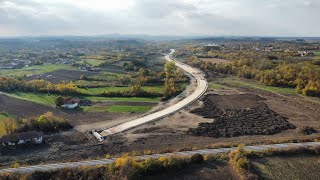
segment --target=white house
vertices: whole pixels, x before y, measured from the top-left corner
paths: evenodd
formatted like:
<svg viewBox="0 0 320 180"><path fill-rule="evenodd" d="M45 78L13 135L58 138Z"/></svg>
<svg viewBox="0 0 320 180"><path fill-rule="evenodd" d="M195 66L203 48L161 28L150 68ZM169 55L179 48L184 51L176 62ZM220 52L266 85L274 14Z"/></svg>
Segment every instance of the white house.
<svg viewBox="0 0 320 180"><path fill-rule="evenodd" d="M31 143L36 144L41 144L43 141L43 136L42 138L43 133L42 132L38 132L32 131L30 132L16 133L3 136L0 139L0 145L5 146L11 146L21 144L27 144Z"/></svg>
<svg viewBox="0 0 320 180"><path fill-rule="evenodd" d="M61 106L68 109L73 109L79 106L80 100L81 99L75 98L68 98L70 99L66 99L64 105Z"/></svg>

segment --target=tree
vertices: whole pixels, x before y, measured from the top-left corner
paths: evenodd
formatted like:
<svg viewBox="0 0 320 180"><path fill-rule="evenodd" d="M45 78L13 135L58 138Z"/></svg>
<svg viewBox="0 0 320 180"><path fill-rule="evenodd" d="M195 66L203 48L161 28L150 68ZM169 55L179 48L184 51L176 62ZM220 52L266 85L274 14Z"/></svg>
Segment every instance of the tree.
<svg viewBox="0 0 320 180"><path fill-rule="evenodd" d="M163 87L164 96L165 98L169 98L173 96L177 91L177 88L175 86L174 78L176 70L174 62L167 62L164 66L165 78L164 89Z"/></svg>
<svg viewBox="0 0 320 180"><path fill-rule="evenodd" d="M164 66L164 70L166 77L166 78L170 78L170 77L174 76L175 68L175 63L173 62L167 62Z"/></svg>
<svg viewBox="0 0 320 180"><path fill-rule="evenodd" d="M139 95L142 91L143 93L142 87L141 89L141 84L138 82L129 87L129 90L132 96L133 94L134 96Z"/></svg>
<svg viewBox="0 0 320 180"><path fill-rule="evenodd" d="M10 134L14 132L16 128L16 121L14 119L10 118L5 118L3 121L2 125L4 130L5 130L6 134Z"/></svg>
<svg viewBox="0 0 320 180"><path fill-rule="evenodd" d="M60 96L56 98L55 103L57 107L61 107L65 102L65 99L62 97Z"/></svg>

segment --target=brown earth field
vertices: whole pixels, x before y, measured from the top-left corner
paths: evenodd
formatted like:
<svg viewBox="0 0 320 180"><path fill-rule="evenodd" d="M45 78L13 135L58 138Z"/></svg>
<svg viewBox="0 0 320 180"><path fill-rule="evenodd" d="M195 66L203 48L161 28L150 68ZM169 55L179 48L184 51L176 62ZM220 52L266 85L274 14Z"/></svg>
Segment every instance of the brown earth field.
<svg viewBox="0 0 320 180"><path fill-rule="evenodd" d="M157 174L153 176L147 176L143 177L143 179L158 180L166 179L179 180L183 179L188 180L210 180L214 179L221 180L235 180L239 179L238 177L231 167L230 168L227 162L207 162L209 163L198 164L194 164L180 170L176 170L168 171L162 174Z"/></svg>
<svg viewBox="0 0 320 180"><path fill-rule="evenodd" d="M319 172L320 164L320 156L300 155L301 156L279 157L273 157L253 159L250 160L252 164L253 170L261 179L283 180L302 179L316 179L320 177L320 170Z"/></svg>

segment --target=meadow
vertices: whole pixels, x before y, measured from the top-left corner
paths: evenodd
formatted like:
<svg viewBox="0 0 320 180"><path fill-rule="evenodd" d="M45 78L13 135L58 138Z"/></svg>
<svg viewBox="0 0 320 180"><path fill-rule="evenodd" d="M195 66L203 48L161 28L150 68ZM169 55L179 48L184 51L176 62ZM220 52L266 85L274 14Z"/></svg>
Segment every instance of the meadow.
<svg viewBox="0 0 320 180"><path fill-rule="evenodd" d="M8 95L12 96L12 97L29 101L43 105L49 106L51 107L55 107L55 99L60 95L52 94L48 95L45 93L43 93L21 92L17 91L9 94ZM134 102L159 102L161 98L157 97L108 97L90 96L76 96L76 97L87 100L96 101L115 101ZM66 97L68 96L63 96Z"/></svg>
<svg viewBox="0 0 320 180"><path fill-rule="evenodd" d="M320 51L316 51L315 53L314 51L315 56L320 56Z"/></svg>
<svg viewBox="0 0 320 180"><path fill-rule="evenodd" d="M13 76L22 77L41 74L52 72L57 70L66 69L70 69L70 67L69 65L61 64L45 64L43 65L37 65L26 67L21 68L23 69L9 69L1 70L0 72L0 76Z"/></svg>
<svg viewBox="0 0 320 180"><path fill-rule="evenodd" d="M104 112L121 113L125 113L129 112L134 113L141 113L149 111L152 108L149 106L137 106L119 105L113 105L111 106L93 106L81 107L84 112Z"/></svg>

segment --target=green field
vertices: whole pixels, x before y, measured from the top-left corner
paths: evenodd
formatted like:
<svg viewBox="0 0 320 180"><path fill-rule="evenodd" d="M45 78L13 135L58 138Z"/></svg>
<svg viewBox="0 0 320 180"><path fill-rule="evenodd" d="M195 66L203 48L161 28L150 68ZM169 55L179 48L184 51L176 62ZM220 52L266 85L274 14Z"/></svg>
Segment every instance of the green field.
<svg viewBox="0 0 320 180"><path fill-rule="evenodd" d="M133 112L137 112L141 113L149 111L152 108L148 106L129 106L117 105L115 106L85 106L80 108L85 112L109 112L120 113Z"/></svg>
<svg viewBox="0 0 320 180"><path fill-rule="evenodd" d="M50 94L52 95L48 96L48 95L44 93L40 93L22 92L11 92L10 95L17 98L34 102L40 104L54 107L55 105L55 99L59 96L57 95Z"/></svg>
<svg viewBox="0 0 320 180"><path fill-rule="evenodd" d="M159 102L160 100L160 98L158 97L103 97L91 96L93 97L88 96L87 97L83 97L81 98L93 101L116 101L133 102Z"/></svg>
<svg viewBox="0 0 320 180"><path fill-rule="evenodd" d="M53 107L55 106L55 99L60 95L52 94L49 97L47 94L43 93L20 92L19 92L14 92L7 94L9 95L16 98L31 101L40 104ZM156 98L150 97L107 97L89 96L75 96L81 99L84 99L94 101L115 101L134 102L159 102L161 98L157 97Z"/></svg>
<svg viewBox="0 0 320 180"><path fill-rule="evenodd" d="M100 87L98 88L79 88L79 91L84 94L93 95L98 95L104 92L119 91L121 92L129 90L129 87ZM163 86L143 86L142 89L146 91L151 92L162 93Z"/></svg>
<svg viewBox="0 0 320 180"><path fill-rule="evenodd" d="M228 89L228 87L220 84L213 83L209 83L209 87L210 89L219 90L224 89Z"/></svg>
<svg viewBox="0 0 320 180"><path fill-rule="evenodd" d="M58 70L65 69L70 69L70 67L69 65L59 64L47 64L43 65L39 65L31 66L27 68L25 67L21 69L0 70L0 76L16 76L20 77L33 75L46 73Z"/></svg>
<svg viewBox="0 0 320 180"><path fill-rule="evenodd" d="M228 78L224 80L223 79L222 84L225 85L232 87L239 87L248 88L257 89L265 91L274 93L278 93L286 95L295 95L299 94L295 92L295 89L291 88L278 87L268 86L261 84L257 82L253 82L245 81L241 79L228 79Z"/></svg>
<svg viewBox="0 0 320 180"><path fill-rule="evenodd" d="M139 112L141 113L146 112L152 109L150 108L152 107L146 106L120 106L116 105L118 106L112 106L108 107L107 111L110 112L120 113L129 112Z"/></svg>
<svg viewBox="0 0 320 180"><path fill-rule="evenodd" d="M79 91L84 94L93 95L98 95L104 92L119 91L121 92L129 90L129 87L115 87L109 86L111 87L107 87L91 88L79 88ZM161 85L158 85L154 86L142 86L142 89L148 92L152 92L159 93L161 94L163 91L163 86ZM180 88L184 90L186 88L187 84L183 83L178 85Z"/></svg>
<svg viewBox="0 0 320 180"><path fill-rule="evenodd" d="M87 59L83 59L78 63L83 64L87 64L93 66L98 66L104 62L106 62L104 60L94 59L89 58Z"/></svg>
<svg viewBox="0 0 320 180"><path fill-rule="evenodd" d="M253 164L253 168L257 171L259 175L263 179L287 180L296 179L318 179L320 176L319 172L320 166L320 156L301 156L299 157L275 157L252 160Z"/></svg>
<svg viewBox="0 0 320 180"><path fill-rule="evenodd" d="M320 56L320 51L317 51L313 53L317 56Z"/></svg>

